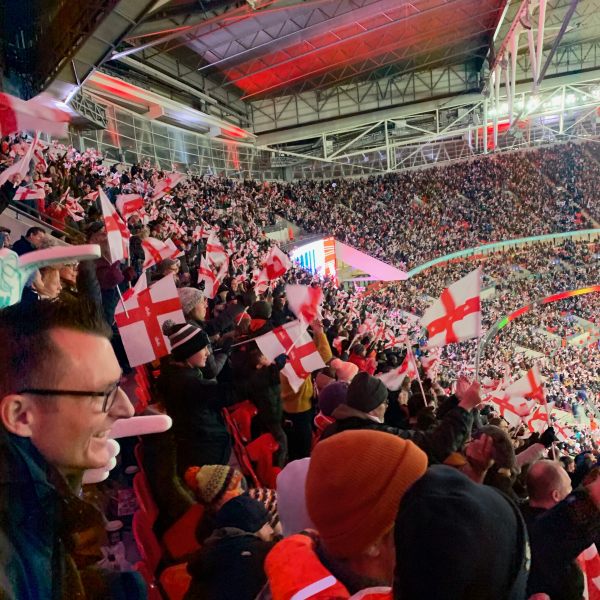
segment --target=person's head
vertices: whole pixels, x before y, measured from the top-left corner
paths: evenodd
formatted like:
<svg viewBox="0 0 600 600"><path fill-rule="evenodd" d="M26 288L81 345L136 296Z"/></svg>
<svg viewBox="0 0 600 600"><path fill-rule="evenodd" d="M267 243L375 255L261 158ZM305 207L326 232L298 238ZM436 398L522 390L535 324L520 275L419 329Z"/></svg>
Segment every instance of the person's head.
<svg viewBox="0 0 600 600"><path fill-rule="evenodd" d="M179 273L180 265L180 261L177 259L163 259L157 266L157 270L158 274L162 277L169 275L175 276Z"/></svg>
<svg viewBox="0 0 600 600"><path fill-rule="evenodd" d="M58 298L62 289L59 270L53 266L49 266L40 268L39 275L34 280L32 285L42 298L52 300Z"/></svg>
<svg viewBox="0 0 600 600"><path fill-rule="evenodd" d="M199 500L211 510L215 512L226 502L233 498L242 494L246 489L246 483L242 474L240 471L227 465L205 465L201 467L189 467L184 476L186 483L194 492Z"/></svg>
<svg viewBox="0 0 600 600"><path fill-rule="evenodd" d="M272 311L272 307L270 303L266 301L262 300L253 303L250 307L248 312L252 319L261 320L267 320L271 318Z"/></svg>
<svg viewBox="0 0 600 600"><path fill-rule="evenodd" d="M561 456L560 459L560 463L561 461L563 467L567 473L574 473L575 471L575 463L574 459L570 456Z"/></svg>
<svg viewBox="0 0 600 600"><path fill-rule="evenodd" d="M88 242L92 244L99 244L100 246L105 247L107 243L107 234L105 226L102 221L95 221L88 226L86 230Z"/></svg>
<svg viewBox="0 0 600 600"><path fill-rule="evenodd" d="M75 286L77 281L78 266L77 262L63 264L59 269L60 279L68 285Z"/></svg>
<svg viewBox="0 0 600 600"><path fill-rule="evenodd" d="M189 323L181 324L177 324L170 320L168 320L163 323L162 329L164 334L168 336L171 347L171 353L175 361L186 364L189 368L203 368L210 354L210 340L204 331L198 327Z"/></svg>
<svg viewBox="0 0 600 600"><path fill-rule="evenodd" d="M562 466L560 462L548 460L540 460L533 463L529 468L527 474L526 483L529 496L529 504L533 507L549 509L559 503L571 493L572 489L570 477Z"/></svg>
<svg viewBox="0 0 600 600"><path fill-rule="evenodd" d="M346 399L346 404L350 407L370 415L382 422L387 408L388 400L388 391L383 382L379 379L361 370L353 379L348 388Z"/></svg>
<svg viewBox="0 0 600 600"><path fill-rule="evenodd" d="M353 363L343 361L337 358L335 358L330 362L330 366L335 370L335 375L338 381L350 383L359 371L358 366Z"/></svg>
<svg viewBox="0 0 600 600"><path fill-rule="evenodd" d="M28 229L25 236L26 238L35 248L39 248L42 244L43 240L46 238L46 232L42 228L34 226Z"/></svg>
<svg viewBox="0 0 600 600"><path fill-rule="evenodd" d="M369 430L343 431L319 442L312 452L305 486L306 504L309 516L317 529L327 556L346 563L352 571L386 581L391 581L394 561L393 542L393 524L402 496L427 469L427 458L424 452L413 443L387 433Z"/></svg>
<svg viewBox="0 0 600 600"><path fill-rule="evenodd" d="M108 433L116 419L133 416L133 408L127 396L119 386L121 370L110 343L111 332L101 316L88 303L72 301L58 301L19 304L3 309L0 313L0 419L3 430L21 438L28 438L46 460L65 475L74 475L86 469L104 467L109 461Z"/></svg>
<svg viewBox="0 0 600 600"><path fill-rule="evenodd" d="M284 537L303 531L307 529L314 529L315 526L307 513L305 493L305 483L311 458L303 458L288 463L277 476L276 482L278 511Z"/></svg>
<svg viewBox="0 0 600 600"><path fill-rule="evenodd" d="M511 438L506 431L498 427L491 425L487 425L477 430L473 435L473 439L465 448L465 453L468 459L471 453L478 453L480 447L485 444L485 436L491 438L493 446L491 458L495 461L489 473L498 473L511 478L519 473L514 448Z"/></svg>
<svg viewBox="0 0 600 600"><path fill-rule="evenodd" d="M187 320L193 320L199 322L205 321L207 309L207 302L203 292L195 288L185 287L178 290L179 298L181 302L184 315Z"/></svg>
<svg viewBox="0 0 600 600"><path fill-rule="evenodd" d="M526 529L518 508L505 496L492 487L475 483L463 474L451 467L436 465L429 468L423 477L414 483L401 500L395 524L395 568L393 594L395 600L418 598L448 598L466 600L524 598L528 572L528 558Z"/></svg>
<svg viewBox="0 0 600 600"><path fill-rule="evenodd" d="M330 417L336 408L340 405L346 403L348 388L349 387L347 383L340 381L335 381L325 387L320 393L318 397L318 405L319 409L323 415Z"/></svg>
<svg viewBox="0 0 600 600"><path fill-rule="evenodd" d="M239 495L222 505L216 515L216 524L217 528L233 528L252 533L264 541L269 542L273 540L274 536L274 531L270 524L270 517L269 513L263 504L257 500L245 495Z"/></svg>

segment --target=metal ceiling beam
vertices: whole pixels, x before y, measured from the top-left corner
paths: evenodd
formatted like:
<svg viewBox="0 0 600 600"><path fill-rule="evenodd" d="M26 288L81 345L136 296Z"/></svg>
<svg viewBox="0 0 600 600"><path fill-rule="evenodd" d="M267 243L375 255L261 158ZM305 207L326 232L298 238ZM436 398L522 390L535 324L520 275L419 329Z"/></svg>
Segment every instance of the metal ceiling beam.
<svg viewBox="0 0 600 600"><path fill-rule="evenodd" d="M257 144L270 146L319 138L324 134L329 135L362 127L385 120L391 120L404 119L426 113L473 104L484 100L480 93L460 94L453 97L413 103L403 106L372 111L366 113L303 125L280 131L257 135ZM540 87L540 91L557 88L562 85L572 85L593 82L600 80L600 67L594 71L561 76L543 81ZM516 85L516 93L520 94L532 91L529 81Z"/></svg>
<svg viewBox="0 0 600 600"><path fill-rule="evenodd" d="M338 27L342 27L372 16L377 12L385 12L389 10L398 8L398 0L355 0L352 6L344 2L339 2L334 12L318 23L305 27L258 45L254 46L243 51L206 64L200 70L216 67L225 68L234 63L249 60L259 54L264 56L266 52L276 51L299 42L304 42L314 36L320 35ZM407 11L409 7L414 9L414 5L407 5ZM312 18L302 19L310 22ZM293 21L293 14L288 21ZM259 12L257 19L261 16Z"/></svg>
<svg viewBox="0 0 600 600"><path fill-rule="evenodd" d="M397 75L405 74L415 69L446 63L451 59L456 63L459 57L472 58L473 53L488 46L486 42L477 47L463 48L454 53L454 47L436 45L439 40L430 38L411 54L412 46L405 51L388 52L378 57L378 52L374 51L375 57L365 59L362 63L348 64L339 71L329 71L324 68L320 70L324 74L318 79L309 79L299 88L289 88L293 93L300 94L307 88L316 91L325 88L329 88L333 85L341 85L345 81L373 71L388 65L400 65ZM263 96L273 89L279 89L283 86L278 86L242 96L242 100L247 100ZM482 34L478 32L462 40L478 37ZM443 49L440 55L431 57ZM415 60L411 65L406 63ZM283 87L282 95L287 88Z"/></svg>
<svg viewBox="0 0 600 600"><path fill-rule="evenodd" d="M569 8L564 18L559 31L554 41L541 72L537 71L538 75L536 81L536 87L538 87L545 75L551 63L555 53L560 43L572 17L577 7L579 0L571 0ZM539 56L538 65L540 64L541 56Z"/></svg>
<svg viewBox="0 0 600 600"><path fill-rule="evenodd" d="M328 44L321 45L317 48L303 53L291 55L286 59L277 63L265 62L265 67L258 70L254 68L249 72L233 79L229 78L224 86L233 85L244 79L258 75L277 67L285 65L318 53L333 49L342 44L346 44L353 40L358 40L366 35L404 24L410 26L413 20L425 17L436 11L448 9L452 4L461 4L465 0L448 0L450 1L421 11L412 5L416 12L395 21L384 23L375 27L361 31L343 38L339 38ZM415 27L413 31L417 34L412 37L397 39L394 45L416 43L431 36L429 31L418 31ZM454 24L452 24L441 31L447 31L454 29ZM330 68L337 65L326 63L323 68ZM347 60L356 60L356 54L352 55ZM479 15L467 17L469 19L478 19ZM374 50L381 49L380 44ZM496 10L483 13L486 15ZM386 51L382 49L381 53Z"/></svg>

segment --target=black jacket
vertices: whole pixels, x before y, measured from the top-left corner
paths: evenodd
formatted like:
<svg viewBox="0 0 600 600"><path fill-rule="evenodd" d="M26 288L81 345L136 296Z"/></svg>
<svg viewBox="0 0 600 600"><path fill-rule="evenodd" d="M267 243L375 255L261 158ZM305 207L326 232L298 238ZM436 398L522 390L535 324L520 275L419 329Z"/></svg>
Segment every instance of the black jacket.
<svg viewBox="0 0 600 600"><path fill-rule="evenodd" d="M530 538L532 562L528 586L528 595L545 592L553 600L580 600L583 596L584 585L582 573L575 561L578 556L593 543L600 543L600 512L584 488L574 492L561 502L528 523L528 530Z"/></svg>
<svg viewBox="0 0 600 600"><path fill-rule="evenodd" d="M224 528L216 530L205 542L203 546L189 562L188 571L192 577L192 581L184 600L254 600L266 582L266 576L263 565L267 554L274 546L276 542L265 542L254 534L235 528Z"/></svg>
<svg viewBox="0 0 600 600"><path fill-rule="evenodd" d="M163 365L158 383L167 412L173 419L173 432L177 446L178 469L182 474L188 466L200 466L208 464L227 464L231 451L231 439L222 414L223 407L235 403L231 384L220 383L213 379L204 379L200 370L184 367L167 362Z"/></svg>
<svg viewBox="0 0 600 600"><path fill-rule="evenodd" d="M445 414L442 420L433 430L425 432L423 431L399 429L371 419L367 414L345 405L339 405L331 415L337 420L326 428L320 439L324 439L342 431L364 429L383 431L412 441L422 449L428 456L429 464L442 463L453 452L459 451L470 435L472 423L472 414L458 407L453 408Z"/></svg>
<svg viewBox="0 0 600 600"><path fill-rule="evenodd" d="M22 237L14 243L12 247L13 251L20 256L32 251L36 250L35 246L28 241L24 236L20 236Z"/></svg>

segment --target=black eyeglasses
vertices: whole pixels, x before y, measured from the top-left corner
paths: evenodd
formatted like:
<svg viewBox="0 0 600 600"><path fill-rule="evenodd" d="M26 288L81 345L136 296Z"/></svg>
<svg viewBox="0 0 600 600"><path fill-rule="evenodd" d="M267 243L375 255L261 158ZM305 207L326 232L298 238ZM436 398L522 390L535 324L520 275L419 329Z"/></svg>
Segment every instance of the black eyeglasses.
<svg viewBox="0 0 600 600"><path fill-rule="evenodd" d="M67 395L79 397L103 397L102 412L107 413L113 405L118 393L120 386L118 382L108 390L102 392L92 391L70 390L62 390L40 389L27 388L19 391L18 394L30 394L44 396L48 396Z"/></svg>

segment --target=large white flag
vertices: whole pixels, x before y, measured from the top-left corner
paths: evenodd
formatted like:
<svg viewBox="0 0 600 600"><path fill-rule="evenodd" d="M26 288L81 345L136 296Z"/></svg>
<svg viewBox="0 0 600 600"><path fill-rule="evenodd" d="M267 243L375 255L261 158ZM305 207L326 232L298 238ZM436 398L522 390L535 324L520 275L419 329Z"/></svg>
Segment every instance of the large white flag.
<svg viewBox="0 0 600 600"><path fill-rule="evenodd" d="M481 308L480 303L481 281L481 270L478 268L444 290L441 295L425 312L421 320L421 324L428 329L429 337L427 347L438 347L481 336Z"/></svg>
<svg viewBox="0 0 600 600"><path fill-rule="evenodd" d="M146 278L144 274L138 281L130 294L126 295L123 303L118 304L115 313L115 318L129 362L132 367L147 363L166 355L170 352L170 346L168 338L162 332L162 324L169 319L177 323L185 323L185 319L173 277L164 277L150 287L146 288Z"/></svg>
<svg viewBox="0 0 600 600"><path fill-rule="evenodd" d="M131 235L126 225L113 206L102 189L99 187L99 196L104 219L110 256L112 262L123 260L129 258L129 242Z"/></svg>
<svg viewBox="0 0 600 600"><path fill-rule="evenodd" d="M287 354L287 362L282 371L293 390L297 392L311 372L326 366L320 355L314 342L308 333L306 325L299 320L295 320L278 327L267 333L254 339L263 354L271 361L281 354Z"/></svg>

